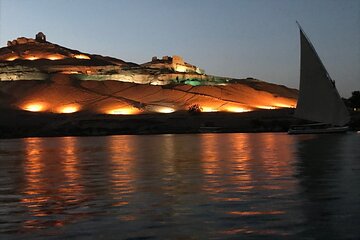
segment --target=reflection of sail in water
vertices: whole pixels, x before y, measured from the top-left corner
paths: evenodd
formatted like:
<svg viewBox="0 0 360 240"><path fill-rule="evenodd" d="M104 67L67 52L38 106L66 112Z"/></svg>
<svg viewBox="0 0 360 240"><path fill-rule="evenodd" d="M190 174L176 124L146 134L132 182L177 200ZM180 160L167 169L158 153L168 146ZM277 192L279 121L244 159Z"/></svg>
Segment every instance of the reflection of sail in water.
<svg viewBox="0 0 360 240"><path fill-rule="evenodd" d="M359 176L353 169L355 157L357 163L360 155L343 148L346 146L351 146L351 143L360 144L359 138L354 135L346 134L348 135L318 135L302 136L297 138L298 142L297 153L298 158L297 169L298 174L296 175L300 183L301 189L301 196L305 197L303 209L303 214L306 218L309 228L304 231L304 239L316 235L320 239L357 239L350 236L356 232L360 233L357 225L355 230L353 225L349 224L355 220L354 216L359 216L360 212L358 198L360 195L360 187Z"/></svg>
<svg viewBox="0 0 360 240"><path fill-rule="evenodd" d="M325 135L321 136L311 135L308 136L302 136L298 138L299 141L297 149L299 159L298 166L299 176L306 176L306 178L302 179L304 184L308 183L313 185L314 181L313 180L322 178L324 174L335 174L336 169L341 166L333 166L340 163L330 160L336 158L340 154L339 148L341 143L342 135ZM329 170L333 170L330 173Z"/></svg>
<svg viewBox="0 0 360 240"><path fill-rule="evenodd" d="M76 138L62 138L55 142L50 151L42 151L48 147L45 139L41 138L29 138L24 140L26 145L26 158L24 163L25 175L25 183L24 196L21 201L28 209L29 213L32 217L28 220L24 222L24 229L44 228L46 226L61 226L74 219L80 216L76 214L65 213L68 206L78 204L82 201L81 194L83 188L80 184L80 178L78 166L78 160L76 156ZM54 220L53 215L64 214L63 220Z"/></svg>

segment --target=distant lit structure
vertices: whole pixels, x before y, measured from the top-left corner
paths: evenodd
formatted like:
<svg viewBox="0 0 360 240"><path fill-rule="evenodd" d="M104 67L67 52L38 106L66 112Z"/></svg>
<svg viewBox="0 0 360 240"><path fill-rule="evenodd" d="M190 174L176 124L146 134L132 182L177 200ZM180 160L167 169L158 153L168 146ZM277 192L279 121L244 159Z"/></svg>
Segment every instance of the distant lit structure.
<svg viewBox="0 0 360 240"><path fill-rule="evenodd" d="M184 61L182 57L177 55L175 55L171 57L169 56L164 56L160 59L158 59L155 55L150 62L142 64L143 67L154 68L162 69L166 69L177 72L182 73L188 73L205 74L205 71L195 66L185 62Z"/></svg>

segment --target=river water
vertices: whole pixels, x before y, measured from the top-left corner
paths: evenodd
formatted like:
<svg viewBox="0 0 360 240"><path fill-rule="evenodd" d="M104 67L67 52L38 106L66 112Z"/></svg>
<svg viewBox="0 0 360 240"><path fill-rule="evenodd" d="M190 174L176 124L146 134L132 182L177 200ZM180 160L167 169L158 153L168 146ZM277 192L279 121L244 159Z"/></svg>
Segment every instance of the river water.
<svg viewBox="0 0 360 240"><path fill-rule="evenodd" d="M278 133L236 134L201 134L86 137L34 138L0 140L0 239L360 239L360 134L352 133L341 135L311 135L297 136Z"/></svg>

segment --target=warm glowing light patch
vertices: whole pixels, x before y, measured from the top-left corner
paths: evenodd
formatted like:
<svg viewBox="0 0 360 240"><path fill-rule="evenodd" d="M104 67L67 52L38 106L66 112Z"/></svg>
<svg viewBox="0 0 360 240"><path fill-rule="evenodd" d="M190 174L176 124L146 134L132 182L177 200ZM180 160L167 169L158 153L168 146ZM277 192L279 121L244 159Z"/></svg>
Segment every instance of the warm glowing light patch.
<svg viewBox="0 0 360 240"><path fill-rule="evenodd" d="M5 60L9 61L13 61L19 58L16 56L14 57L10 57Z"/></svg>
<svg viewBox="0 0 360 240"><path fill-rule="evenodd" d="M79 59L90 59L90 57L86 55L82 54L78 54L74 55L74 58Z"/></svg>
<svg viewBox="0 0 360 240"><path fill-rule="evenodd" d="M238 107L230 107L226 108L226 111L230 112L234 112L238 113L250 111L250 110L244 108Z"/></svg>
<svg viewBox="0 0 360 240"><path fill-rule="evenodd" d="M29 56L24 58L27 60L32 60L30 61L35 60L39 59L40 58L36 56Z"/></svg>
<svg viewBox="0 0 360 240"><path fill-rule="evenodd" d="M273 105L279 108L294 108L294 105L290 105L281 103L276 103Z"/></svg>
<svg viewBox="0 0 360 240"><path fill-rule="evenodd" d="M175 109L168 107L160 107L162 108L158 108L156 111L156 112L163 113L171 113L175 111Z"/></svg>
<svg viewBox="0 0 360 240"><path fill-rule="evenodd" d="M187 69L186 66L178 65L175 67L175 71L178 72L186 72Z"/></svg>
<svg viewBox="0 0 360 240"><path fill-rule="evenodd" d="M202 107L202 112L218 112L218 110L210 107Z"/></svg>
<svg viewBox="0 0 360 240"><path fill-rule="evenodd" d="M69 106L65 106L59 109L59 113L73 113L79 111L79 106L75 105L71 105Z"/></svg>
<svg viewBox="0 0 360 240"><path fill-rule="evenodd" d="M75 71L63 71L60 73L67 74L78 74L81 72Z"/></svg>
<svg viewBox="0 0 360 240"><path fill-rule="evenodd" d="M262 109L266 109L270 110L273 109L277 109L277 107L273 106L257 106L257 108Z"/></svg>
<svg viewBox="0 0 360 240"><path fill-rule="evenodd" d="M24 110L34 112L39 112L44 111L45 107L45 105L40 103L32 103L25 105L23 108Z"/></svg>
<svg viewBox="0 0 360 240"><path fill-rule="evenodd" d="M60 55L50 55L46 58L49 60L59 60L64 59L64 57Z"/></svg>
<svg viewBox="0 0 360 240"><path fill-rule="evenodd" d="M140 111L139 110L135 108L130 107L128 108L120 108L111 110L107 112L107 114L120 115L129 115L138 114Z"/></svg>

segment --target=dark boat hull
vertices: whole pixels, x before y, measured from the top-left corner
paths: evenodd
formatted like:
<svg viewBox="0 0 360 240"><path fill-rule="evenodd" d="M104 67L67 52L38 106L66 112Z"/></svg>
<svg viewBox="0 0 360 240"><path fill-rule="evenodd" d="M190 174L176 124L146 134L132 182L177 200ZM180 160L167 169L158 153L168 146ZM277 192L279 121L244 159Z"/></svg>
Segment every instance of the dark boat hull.
<svg viewBox="0 0 360 240"><path fill-rule="evenodd" d="M299 125L290 127L290 128L288 131L289 134L314 134L333 133L343 133L348 131L348 126L333 126L325 124L309 124L307 125Z"/></svg>

